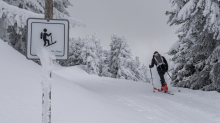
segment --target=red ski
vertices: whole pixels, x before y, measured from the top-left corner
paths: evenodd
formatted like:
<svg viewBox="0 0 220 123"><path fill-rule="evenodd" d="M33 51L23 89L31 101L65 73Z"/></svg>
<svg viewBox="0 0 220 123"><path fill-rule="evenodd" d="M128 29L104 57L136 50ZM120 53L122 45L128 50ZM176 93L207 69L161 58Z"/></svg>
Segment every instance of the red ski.
<svg viewBox="0 0 220 123"><path fill-rule="evenodd" d="M154 90L157 90L159 92L171 95L175 95L172 93L171 92L171 91L164 92L163 90L158 89L154 87Z"/></svg>

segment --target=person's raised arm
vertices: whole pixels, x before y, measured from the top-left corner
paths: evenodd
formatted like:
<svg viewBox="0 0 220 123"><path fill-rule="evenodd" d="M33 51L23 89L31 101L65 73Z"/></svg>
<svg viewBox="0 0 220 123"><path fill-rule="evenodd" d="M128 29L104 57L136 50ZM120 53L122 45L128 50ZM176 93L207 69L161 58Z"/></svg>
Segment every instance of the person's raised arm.
<svg viewBox="0 0 220 123"><path fill-rule="evenodd" d="M52 33L48 34L45 35L49 36L52 35L50 34Z"/></svg>

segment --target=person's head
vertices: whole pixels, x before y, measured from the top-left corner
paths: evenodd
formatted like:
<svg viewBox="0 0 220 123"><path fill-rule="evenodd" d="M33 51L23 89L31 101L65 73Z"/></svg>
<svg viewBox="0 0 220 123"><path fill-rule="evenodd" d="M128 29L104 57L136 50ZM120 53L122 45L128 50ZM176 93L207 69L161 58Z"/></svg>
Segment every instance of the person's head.
<svg viewBox="0 0 220 123"><path fill-rule="evenodd" d="M47 32L47 29L44 29L44 32Z"/></svg>
<svg viewBox="0 0 220 123"><path fill-rule="evenodd" d="M155 56L159 55L158 51L155 51L154 54Z"/></svg>
<svg viewBox="0 0 220 123"><path fill-rule="evenodd" d="M159 55L158 51L155 51L154 54L158 53Z"/></svg>

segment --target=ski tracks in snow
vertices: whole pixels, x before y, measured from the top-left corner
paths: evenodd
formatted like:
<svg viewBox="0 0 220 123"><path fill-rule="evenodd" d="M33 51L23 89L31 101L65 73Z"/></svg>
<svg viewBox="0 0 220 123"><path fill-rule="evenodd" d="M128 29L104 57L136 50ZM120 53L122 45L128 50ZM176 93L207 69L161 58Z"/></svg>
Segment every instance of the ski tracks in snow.
<svg viewBox="0 0 220 123"><path fill-rule="evenodd" d="M187 98L183 96L181 100L177 97L171 97L173 98L177 98L180 100L171 99L167 96L163 96L152 93L152 95L147 94L145 95L141 95L133 97L128 95L113 95L110 97L114 98L119 101L122 102L129 107L132 107L133 109L143 113L146 118L155 122L179 123L196 123L194 122L205 123L209 122L212 123L219 123L220 119L219 115L220 111L212 109L220 109L219 107L207 105L202 103L195 100L189 101L187 104Z"/></svg>
<svg viewBox="0 0 220 123"><path fill-rule="evenodd" d="M169 95L157 92L153 93L152 90L152 85L146 83L115 79L103 77L98 77L94 75L88 75L88 77L82 77L83 73L82 70L77 76L77 73L70 73L74 70L66 69L71 76L68 76L65 72L65 70L62 70L62 75L60 71L57 74L72 81L76 84L81 86L83 88L90 91L102 96L106 98L109 98L116 103L118 103L125 106L127 110L131 112L136 112L133 114L139 114L138 117L141 117L142 120L137 121L137 123L144 123L147 121L155 123L159 123L163 122L168 123L196 123L194 122L203 123L218 123L220 120L220 107L219 105L220 99L218 99L219 95L214 94L215 98L211 97L214 92L208 93L210 92L195 91L187 89L182 89L182 92L178 92L172 87L168 88L176 94L174 95Z"/></svg>

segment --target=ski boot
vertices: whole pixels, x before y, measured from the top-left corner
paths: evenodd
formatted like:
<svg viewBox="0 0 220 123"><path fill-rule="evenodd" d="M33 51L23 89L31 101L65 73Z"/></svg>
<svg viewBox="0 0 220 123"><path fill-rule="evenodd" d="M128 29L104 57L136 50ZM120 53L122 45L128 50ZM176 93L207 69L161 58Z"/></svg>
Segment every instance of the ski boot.
<svg viewBox="0 0 220 123"><path fill-rule="evenodd" d="M164 91L166 93L168 90L167 84L165 83L162 85L161 83L161 91Z"/></svg>
<svg viewBox="0 0 220 123"><path fill-rule="evenodd" d="M161 83L161 91L164 91L165 89L165 88Z"/></svg>
<svg viewBox="0 0 220 123"><path fill-rule="evenodd" d="M165 86L164 84L165 91L164 89L165 94L168 90L167 84Z"/></svg>

